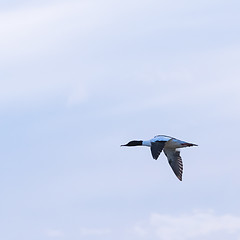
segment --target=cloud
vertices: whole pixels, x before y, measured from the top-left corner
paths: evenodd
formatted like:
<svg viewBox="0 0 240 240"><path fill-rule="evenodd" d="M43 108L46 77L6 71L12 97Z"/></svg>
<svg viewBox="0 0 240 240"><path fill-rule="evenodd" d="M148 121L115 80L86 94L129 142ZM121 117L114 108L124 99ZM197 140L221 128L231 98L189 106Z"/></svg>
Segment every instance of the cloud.
<svg viewBox="0 0 240 240"><path fill-rule="evenodd" d="M80 234L83 236L98 236L107 235L111 233L111 230L107 228L81 228L80 230Z"/></svg>
<svg viewBox="0 0 240 240"><path fill-rule="evenodd" d="M50 229L52 230L48 230L46 233L47 236L51 238L57 238L65 236L64 235L62 231L54 229Z"/></svg>
<svg viewBox="0 0 240 240"><path fill-rule="evenodd" d="M0 21L0 30L4 38L0 38L0 48L1 54L0 59L1 67L1 76L0 105L15 104L22 101L28 103L45 100L58 97L63 97L69 102L80 102L87 97L86 90L82 84L84 78L84 74L77 78L76 74L70 64L64 62L63 52L69 45L68 38L76 33L76 28L82 36L91 29L91 25L95 15L95 10L91 8L91 4L86 4L81 1L80 3L75 1L67 2L66 1L53 4L43 4L40 6L28 5L10 10L1 12ZM86 20L87 16L91 12L91 19Z"/></svg>
<svg viewBox="0 0 240 240"><path fill-rule="evenodd" d="M0 57L0 61L5 64L10 62L11 63L15 60L22 60L27 57L35 58L41 56L50 52L59 51L63 43L68 40L70 36L80 33L82 37L90 32L92 28L96 27L100 23L96 19L98 18L97 9L92 7L92 2L87 3L83 1L78 2L74 1L65 2L59 1L61 2L44 4L39 6L29 5L9 11L1 12L0 21L0 30L4 37L0 39L0 49L2 53Z"/></svg>
<svg viewBox="0 0 240 240"><path fill-rule="evenodd" d="M180 4L176 1L171 2L151 0L150 2L133 0L129 2L119 0L112 2L108 0L102 1L72 1L60 1L35 5L29 5L9 11L1 12L0 21L0 30L4 38L0 39L1 86L0 93L0 106L23 101L28 104L46 100L48 104L52 100L59 98L68 105L79 104L91 98L99 102L104 99L107 112L117 114L170 105L175 106L176 102L181 106L187 103L192 105L204 102L206 103L215 96L219 99L222 95L235 89L235 96L239 85L237 80L232 84L232 77L238 76L238 66L233 64L238 62L239 50L235 45L231 51L208 52L198 53L203 49L197 47L197 40L201 42L201 46L207 48L208 44L204 44L196 37L189 41L189 32L181 34L183 42L172 42L177 36L176 31L169 30L169 26L176 28L189 28L189 23L194 24L194 29L196 19L191 14L184 18L179 17L187 11L195 9L196 5L187 0ZM207 1L197 1L198 5L204 6L208 5ZM226 97L225 102L232 102L232 99ZM115 103L108 109L107 103ZM213 36L208 41L216 42ZM202 23L202 16L197 19ZM194 42L192 49L188 46ZM199 32L205 36L207 32ZM192 50L186 54L188 49Z"/></svg>
<svg viewBox="0 0 240 240"><path fill-rule="evenodd" d="M223 215L218 215L211 211L196 211L190 214L174 215L152 213L147 223L144 223L145 226L137 224L134 228L135 233L140 236L163 240L172 240L203 239L210 239L214 236L218 236L218 239L227 239L220 236L228 237L232 239L239 239L236 237L240 237L240 217L232 215L227 214Z"/></svg>

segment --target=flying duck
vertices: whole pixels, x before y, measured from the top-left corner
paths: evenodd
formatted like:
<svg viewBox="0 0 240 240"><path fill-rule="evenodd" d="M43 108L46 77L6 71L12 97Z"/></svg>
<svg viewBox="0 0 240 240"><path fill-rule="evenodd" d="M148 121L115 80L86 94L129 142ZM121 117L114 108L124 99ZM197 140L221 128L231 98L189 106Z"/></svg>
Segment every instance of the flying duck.
<svg viewBox="0 0 240 240"><path fill-rule="evenodd" d="M149 140L145 141L139 140L133 140L126 144L120 146L129 146L127 147L136 146L146 146L150 147L152 155L152 157L156 160L157 160L162 150L163 150L173 171L179 180L182 181L183 166L182 159L180 155L180 151L175 149L194 146L198 146L195 144L186 142L169 136L163 135L158 135L153 138Z"/></svg>

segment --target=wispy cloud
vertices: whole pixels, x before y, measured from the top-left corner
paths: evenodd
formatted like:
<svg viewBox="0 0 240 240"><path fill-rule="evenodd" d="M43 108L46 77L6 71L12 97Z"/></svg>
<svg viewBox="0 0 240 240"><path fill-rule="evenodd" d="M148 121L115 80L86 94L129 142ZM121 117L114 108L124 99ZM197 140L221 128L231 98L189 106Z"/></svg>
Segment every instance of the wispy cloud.
<svg viewBox="0 0 240 240"><path fill-rule="evenodd" d="M90 32L93 26L95 27L98 23L96 9L92 7L92 3L79 2L73 1L59 1L61 2L44 4L38 6L30 5L28 6L20 7L11 11L1 12L0 21L0 28L1 32L5 37L0 39L0 49L2 53L0 59L4 63L17 59L18 60L28 57L36 58L36 56L47 54L57 49L67 40L66 35L69 36L76 34L76 32L82 36ZM77 25L75 21L75 20L77 20Z"/></svg>
<svg viewBox="0 0 240 240"><path fill-rule="evenodd" d="M96 236L107 235L111 233L111 230L107 228L80 228L80 234L83 236Z"/></svg>
<svg viewBox="0 0 240 240"><path fill-rule="evenodd" d="M62 231L54 229L49 229L51 230L46 231L46 235L51 238L57 238L65 236L64 235Z"/></svg>
<svg viewBox="0 0 240 240"><path fill-rule="evenodd" d="M232 239L238 239L240 236L240 216L236 216L227 214L223 215L219 215L211 211L196 211L189 214L175 215L152 213L147 223L139 224L134 227L134 230L137 235L144 237L165 240L173 240L202 239L204 236L204 239L210 239L214 236L218 236L218 239L225 239L226 236ZM222 234L224 237L220 238Z"/></svg>
<svg viewBox="0 0 240 240"><path fill-rule="evenodd" d="M231 88L237 89L239 85L235 83L232 88L229 74L233 72L235 77L239 74L238 66L233 65L239 55L239 49L234 46L231 53L221 51L213 53L199 54L199 49L194 47L190 54L197 50L198 54L191 57L178 49L188 49L187 41L183 41L181 48L173 50L171 41L173 32L169 35L169 26L184 28L189 28L189 24L197 20L191 14L186 18L179 17L184 12L195 9L196 4L203 7L207 6L211 8L207 1L198 1L193 4L186 0L184 6L176 1L171 2L150 0L151 9L147 9L149 4L144 1L116 1L112 3L108 0L102 2L94 1L72 1L59 1L52 3L45 3L38 5L27 5L0 13L0 30L4 38L0 38L0 50L1 75L0 105L17 100L29 102L59 96L69 105L81 103L92 96L108 98L119 104L113 106L113 112L117 113L136 111L138 101L142 102L140 108L158 107L169 104L175 105L176 101L184 103L186 98L191 99L192 104L205 101L217 94L222 98L222 93ZM220 71L222 66L224 67L220 75L209 75ZM211 73L202 74L211 66ZM165 14L172 16L166 20ZM198 21L202 22L202 17L197 17ZM159 44L159 40L165 47L163 48ZM194 29L200 25L194 24ZM218 59L223 59L218 65ZM160 34L165 34L163 39ZM168 60L171 67L167 66ZM172 93L170 98L168 92ZM146 49L147 53L141 50ZM225 82L221 86L221 81Z"/></svg>

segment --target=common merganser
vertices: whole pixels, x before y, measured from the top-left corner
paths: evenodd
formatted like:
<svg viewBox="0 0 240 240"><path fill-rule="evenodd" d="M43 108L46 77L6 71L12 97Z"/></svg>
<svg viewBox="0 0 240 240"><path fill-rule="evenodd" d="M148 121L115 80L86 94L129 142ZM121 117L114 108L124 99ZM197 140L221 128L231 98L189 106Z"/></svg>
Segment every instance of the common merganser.
<svg viewBox="0 0 240 240"><path fill-rule="evenodd" d="M120 146L147 146L151 148L152 157L156 160L157 160L159 156L162 151L163 150L173 171L179 180L182 181L183 166L182 159L180 155L180 151L179 151L175 149L194 146L198 146L198 145L191 143L186 142L169 136L163 135L158 135L151 139L146 141L138 140L133 140L126 144Z"/></svg>

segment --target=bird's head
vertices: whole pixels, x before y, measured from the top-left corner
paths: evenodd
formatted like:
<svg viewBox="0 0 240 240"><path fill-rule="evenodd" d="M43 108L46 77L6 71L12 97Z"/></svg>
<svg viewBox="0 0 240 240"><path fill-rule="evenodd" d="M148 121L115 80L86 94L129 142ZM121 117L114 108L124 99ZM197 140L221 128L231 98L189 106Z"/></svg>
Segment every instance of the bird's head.
<svg viewBox="0 0 240 240"><path fill-rule="evenodd" d="M130 146L128 147L133 146L141 146L143 141L138 140L134 140L132 141L131 141L124 145L120 145L123 146Z"/></svg>

